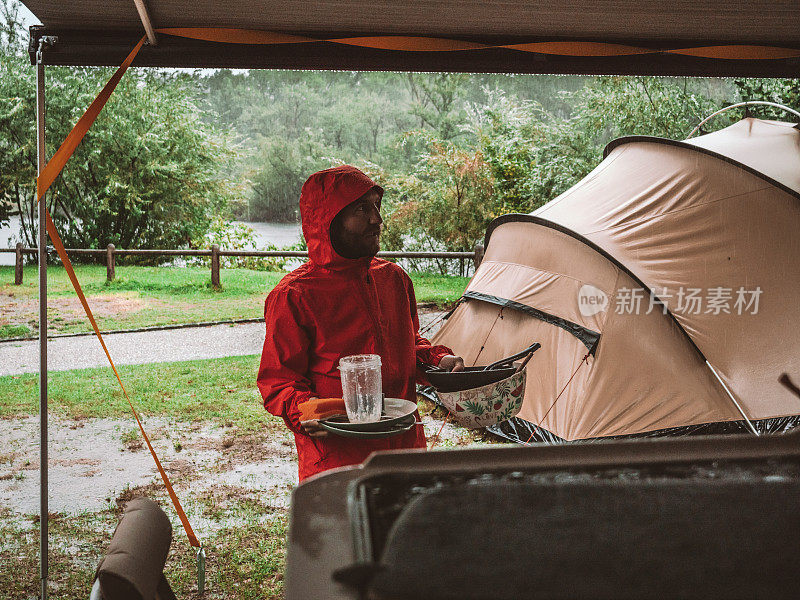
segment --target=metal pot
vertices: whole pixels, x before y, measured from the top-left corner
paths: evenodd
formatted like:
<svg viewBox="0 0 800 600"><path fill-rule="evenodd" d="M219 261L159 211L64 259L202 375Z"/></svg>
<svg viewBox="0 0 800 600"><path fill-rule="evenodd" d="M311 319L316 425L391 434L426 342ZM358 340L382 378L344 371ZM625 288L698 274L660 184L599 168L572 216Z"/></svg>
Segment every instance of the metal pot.
<svg viewBox="0 0 800 600"><path fill-rule="evenodd" d="M478 366L465 368L463 371L451 372L435 367L429 367L426 372L426 376L431 385L439 392L453 392L477 388L504 380L513 375L518 370L513 366L513 362L524 357L528 357L541 347L539 343L535 343L524 350L506 358L502 359L484 367Z"/></svg>

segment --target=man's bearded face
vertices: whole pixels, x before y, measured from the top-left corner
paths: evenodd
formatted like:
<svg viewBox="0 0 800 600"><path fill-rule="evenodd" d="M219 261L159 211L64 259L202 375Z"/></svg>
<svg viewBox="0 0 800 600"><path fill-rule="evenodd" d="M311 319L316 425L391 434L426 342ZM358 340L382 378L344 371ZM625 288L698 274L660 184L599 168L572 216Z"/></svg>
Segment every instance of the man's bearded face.
<svg viewBox="0 0 800 600"><path fill-rule="evenodd" d="M379 250L382 219L380 215L381 201L381 196L375 189L371 189L358 199L347 206L338 213L332 222L330 228L331 242L336 252L345 257L352 259L375 256Z"/></svg>

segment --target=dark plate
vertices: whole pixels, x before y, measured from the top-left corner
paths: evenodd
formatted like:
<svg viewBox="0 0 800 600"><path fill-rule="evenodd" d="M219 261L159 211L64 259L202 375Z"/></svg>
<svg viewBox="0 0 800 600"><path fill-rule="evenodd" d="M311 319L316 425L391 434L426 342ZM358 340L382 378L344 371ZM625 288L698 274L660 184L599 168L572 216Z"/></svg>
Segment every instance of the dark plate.
<svg viewBox="0 0 800 600"><path fill-rule="evenodd" d="M433 387L439 392L453 392L471 389L498 382L511 376L517 371L514 367L509 367L487 370L482 367L467 367L463 371L453 372L442 371L434 369L426 371L426 376Z"/></svg>
<svg viewBox="0 0 800 600"><path fill-rule="evenodd" d="M374 431L353 430L349 429L342 429L325 420L321 420L319 423L322 428L336 435L349 438L366 438L377 439L392 436L407 431L416 425L416 420L415 415L409 415L399 422L392 425L386 430Z"/></svg>
<svg viewBox="0 0 800 600"><path fill-rule="evenodd" d="M380 421L369 423L351 423L346 415L337 415L321 420L319 424L326 423L340 429L354 431L374 431L385 432L390 430L392 426L398 423L403 422L416 411L417 407L416 403L407 400L394 398L384 398L383 403L383 413Z"/></svg>

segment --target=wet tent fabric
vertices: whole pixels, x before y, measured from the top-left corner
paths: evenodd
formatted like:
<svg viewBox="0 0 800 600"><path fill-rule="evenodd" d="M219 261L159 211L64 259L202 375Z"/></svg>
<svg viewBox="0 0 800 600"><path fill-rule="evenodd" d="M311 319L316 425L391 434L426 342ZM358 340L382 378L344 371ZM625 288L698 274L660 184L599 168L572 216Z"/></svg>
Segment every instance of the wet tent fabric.
<svg viewBox="0 0 800 600"><path fill-rule="evenodd" d="M786 124L747 119L725 130L683 144L650 138L627 138L610 145L606 159L582 181L532 215L506 216L490 226L485 258L468 287L463 302L434 339L459 351L470 364L485 364L538 340L543 346L530 368L525 400L519 417L565 440L640 434L709 423L741 421L742 415L705 363L706 357L728 385L751 421L800 414L798 403L777 381L781 372L800 373L800 344L793 329L800 320L800 271L798 267L800 219L800 132ZM726 310L687 310L677 304L680 290L701 289L703 297L729 293ZM580 306L585 289L598 290L608 301L604 309L593 313ZM735 306L737 290L759 291L757 313ZM635 289L644 289L638 311L618 309L617 300ZM600 335L593 353L580 363L590 348L583 331Z"/></svg>
<svg viewBox="0 0 800 600"><path fill-rule="evenodd" d="M529 223L509 222L495 229L481 268L467 289L468 298L503 298L522 306L533 306L544 314L540 319L514 306L500 306L488 301L469 300L454 314L442 330L449 340L460 334L458 345L470 351L462 355L471 364L483 364L498 356L510 355L527 340L540 342L543 346L529 366L526 399L518 418L533 422L565 439L579 439L667 428L676 424L740 419L727 397L713 381L702 359L672 320L658 310L636 315L618 315L608 310L584 316L579 306L580 289L588 284L612 299L620 288L635 286L635 282L608 259L569 235L553 229L541 228L532 237ZM590 354L592 339L580 335L581 329L600 335L596 353ZM679 373L685 384L678 389L672 382ZM556 403L555 399L574 372L575 376ZM639 400L631 403L632 392Z"/></svg>

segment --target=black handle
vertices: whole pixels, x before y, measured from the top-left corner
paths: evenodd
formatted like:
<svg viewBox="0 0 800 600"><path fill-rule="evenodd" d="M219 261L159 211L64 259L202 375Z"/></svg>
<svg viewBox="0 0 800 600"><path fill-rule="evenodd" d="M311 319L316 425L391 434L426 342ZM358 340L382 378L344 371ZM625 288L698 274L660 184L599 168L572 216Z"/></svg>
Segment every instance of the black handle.
<svg viewBox="0 0 800 600"><path fill-rule="evenodd" d="M489 365L484 368L485 371L500 367L504 365L510 366L514 361L533 353L542 346L537 341L524 350L507 358L504 358Z"/></svg>

